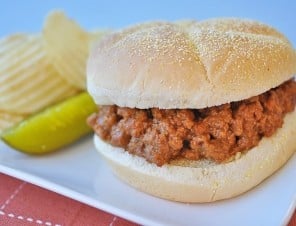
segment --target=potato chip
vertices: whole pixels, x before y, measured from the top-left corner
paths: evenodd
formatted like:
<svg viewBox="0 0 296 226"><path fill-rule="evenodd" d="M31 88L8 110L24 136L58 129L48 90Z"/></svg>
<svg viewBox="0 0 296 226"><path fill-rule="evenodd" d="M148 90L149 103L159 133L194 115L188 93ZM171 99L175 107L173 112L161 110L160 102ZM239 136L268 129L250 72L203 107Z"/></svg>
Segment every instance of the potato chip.
<svg viewBox="0 0 296 226"><path fill-rule="evenodd" d="M71 84L81 89L85 89L86 85L86 63L88 55L90 38L89 34L85 31L77 24L73 21L69 19L61 12L55 11L48 16L43 29L43 34L45 41L45 45L46 51L51 61L56 69L60 74L65 79Z"/></svg>
<svg viewBox="0 0 296 226"><path fill-rule="evenodd" d="M0 44L0 53L4 55L0 59L0 109L10 112L27 114L37 112L45 107L57 102L76 93L77 89L72 86L60 76L56 70L50 64L44 50L44 43L40 35L31 36L25 35L27 36L21 36L22 41L9 44L8 40L3 42L5 47Z"/></svg>
<svg viewBox="0 0 296 226"><path fill-rule="evenodd" d="M24 115L20 115L8 113L0 110L0 133L6 129L12 127L24 119L25 117Z"/></svg>
<svg viewBox="0 0 296 226"><path fill-rule="evenodd" d="M22 34L17 34L9 36L8 36L1 39L0 42L0 56L1 58L7 56L9 54L14 54L12 53L17 50L14 49L14 46L16 46L22 42L26 39L26 35ZM10 51L7 51L8 50Z"/></svg>
<svg viewBox="0 0 296 226"><path fill-rule="evenodd" d="M43 34L45 41L45 45L46 51L49 57L55 68L63 78L76 87L85 91L86 87L86 64L89 53L89 50L93 43L100 39L100 38L111 30L100 30L92 32L87 32L81 28L78 24L66 17L61 11L56 11L49 14L45 22L43 30Z"/></svg>

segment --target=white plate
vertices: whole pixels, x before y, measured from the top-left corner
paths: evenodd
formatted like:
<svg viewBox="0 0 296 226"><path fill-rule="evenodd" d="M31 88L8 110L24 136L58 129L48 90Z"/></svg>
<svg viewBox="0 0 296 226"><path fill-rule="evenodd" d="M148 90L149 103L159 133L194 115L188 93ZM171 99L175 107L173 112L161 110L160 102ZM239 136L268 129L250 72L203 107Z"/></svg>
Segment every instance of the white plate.
<svg viewBox="0 0 296 226"><path fill-rule="evenodd" d="M260 185L251 191L237 198L210 204L187 204L171 202L153 197L140 192L126 185L113 176L110 170L95 151L91 137L88 137L78 143L69 147L65 150L49 155L36 157L24 155L13 150L0 142L0 172L19 178L106 211L141 224L148 225L244 225L260 226L265 225L271 226L274 225L285 225L291 217L296 205L296 154L283 168L270 178Z"/></svg>

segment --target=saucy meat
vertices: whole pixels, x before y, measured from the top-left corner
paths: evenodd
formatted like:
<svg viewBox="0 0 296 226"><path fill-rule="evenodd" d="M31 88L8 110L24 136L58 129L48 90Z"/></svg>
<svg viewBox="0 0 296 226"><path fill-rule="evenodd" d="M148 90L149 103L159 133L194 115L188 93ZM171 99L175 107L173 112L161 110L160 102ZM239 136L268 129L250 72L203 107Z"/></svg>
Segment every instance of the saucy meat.
<svg viewBox="0 0 296 226"><path fill-rule="evenodd" d="M204 158L212 160L219 163L227 161L237 153L246 151L257 145L263 137L268 137L274 134L276 130L282 126L284 117L286 113L293 111L296 103L296 81L290 80L277 87L270 90L260 95L244 100L207 108L203 109L160 109L156 108L146 109L141 109L113 106L101 106L99 113L90 117L88 121L98 136L112 145L124 148L128 152L145 158L148 161L156 164L160 166L174 159L181 158L196 160Z"/></svg>

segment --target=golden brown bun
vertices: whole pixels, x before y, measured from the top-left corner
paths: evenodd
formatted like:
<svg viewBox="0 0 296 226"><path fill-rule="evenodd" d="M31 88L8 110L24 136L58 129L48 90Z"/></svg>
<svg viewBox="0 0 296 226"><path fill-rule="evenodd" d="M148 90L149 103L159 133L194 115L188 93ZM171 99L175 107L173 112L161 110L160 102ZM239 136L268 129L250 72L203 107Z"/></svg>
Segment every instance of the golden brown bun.
<svg viewBox="0 0 296 226"><path fill-rule="evenodd" d="M105 37L92 52L88 61L87 72L87 82L88 90L93 97L97 104L107 105L112 104L134 108L149 108L153 107L164 108L202 108L245 99L262 93L284 82L296 74L296 54L292 46L284 36L274 29L259 22L237 19L214 19L198 22L191 21L183 23L153 22L131 27Z"/></svg>
<svg viewBox="0 0 296 226"><path fill-rule="evenodd" d="M207 202L234 197L254 187L281 167L292 156L296 149L296 111L285 116L284 125L271 137L262 139L258 146L252 149L238 159L229 163L221 164L217 164L206 161L182 161L160 167L147 162L142 158L128 154L123 149L114 147L104 142L97 136L94 137L96 147L101 154L107 159L116 175L129 184L140 190L159 197L171 200L183 202Z"/></svg>

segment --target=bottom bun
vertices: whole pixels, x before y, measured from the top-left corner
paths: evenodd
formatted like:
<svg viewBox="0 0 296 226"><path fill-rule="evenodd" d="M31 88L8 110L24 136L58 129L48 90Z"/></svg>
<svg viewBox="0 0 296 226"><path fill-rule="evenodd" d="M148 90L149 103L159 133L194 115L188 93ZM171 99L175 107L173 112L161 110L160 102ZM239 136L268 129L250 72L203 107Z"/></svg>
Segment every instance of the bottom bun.
<svg viewBox="0 0 296 226"><path fill-rule="evenodd" d="M190 161L186 160L178 161L158 167L154 164L149 163L144 159L140 157L132 155L120 148L114 147L103 141L96 134L94 139L95 145L98 150L109 163L116 175L124 181L142 191L158 197L170 200L182 202L210 202L233 197L245 192L257 185L285 164L288 159L292 156L296 148L296 110L294 112L286 115L283 126L271 137L263 138L258 145L239 158L228 163L218 164L206 160L198 161Z"/></svg>

